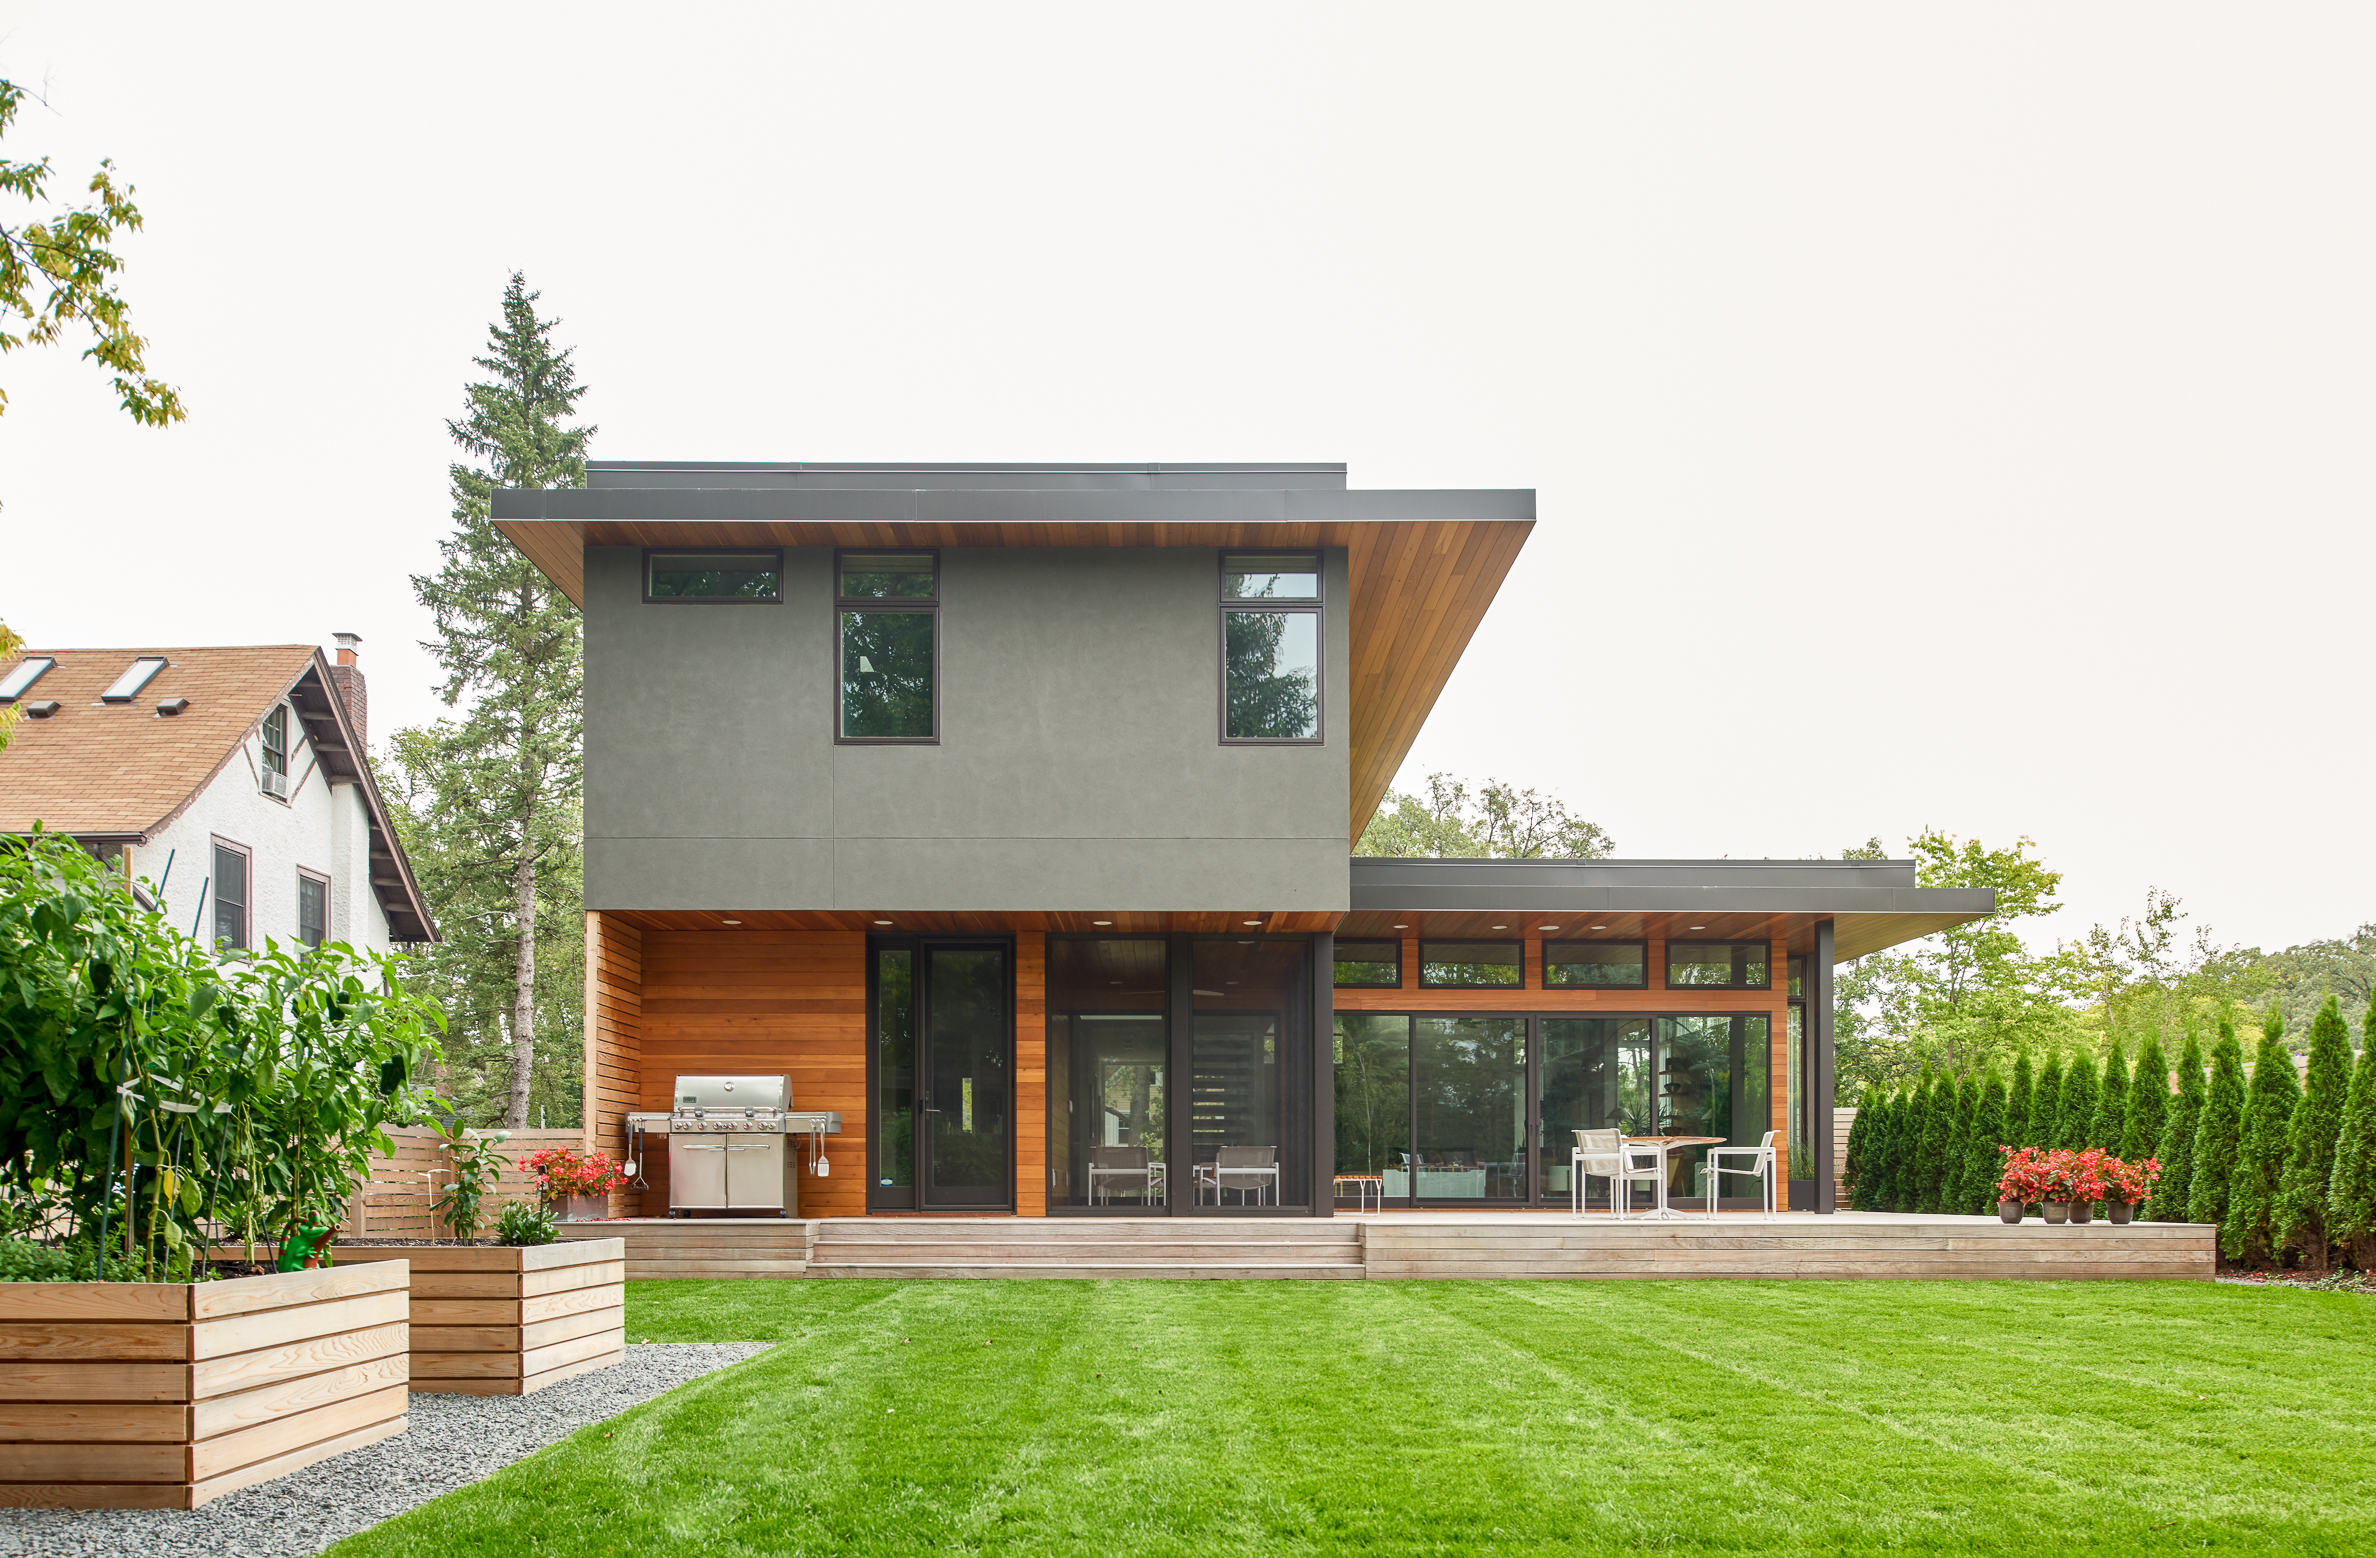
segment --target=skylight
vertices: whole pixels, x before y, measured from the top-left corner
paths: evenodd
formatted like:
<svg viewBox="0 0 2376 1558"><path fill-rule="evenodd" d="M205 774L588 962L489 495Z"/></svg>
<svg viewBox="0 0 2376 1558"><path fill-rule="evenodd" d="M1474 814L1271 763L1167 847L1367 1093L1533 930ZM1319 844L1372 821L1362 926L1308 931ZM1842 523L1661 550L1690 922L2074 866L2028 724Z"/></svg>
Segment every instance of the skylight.
<svg viewBox="0 0 2376 1558"><path fill-rule="evenodd" d="M28 657L12 668L0 680L0 702L11 702L22 696L45 672L54 666L55 660L49 657Z"/></svg>
<svg viewBox="0 0 2376 1558"><path fill-rule="evenodd" d="M163 657L141 657L134 660L124 673L102 694L102 701L110 703L127 702L136 697L142 689L167 663Z"/></svg>

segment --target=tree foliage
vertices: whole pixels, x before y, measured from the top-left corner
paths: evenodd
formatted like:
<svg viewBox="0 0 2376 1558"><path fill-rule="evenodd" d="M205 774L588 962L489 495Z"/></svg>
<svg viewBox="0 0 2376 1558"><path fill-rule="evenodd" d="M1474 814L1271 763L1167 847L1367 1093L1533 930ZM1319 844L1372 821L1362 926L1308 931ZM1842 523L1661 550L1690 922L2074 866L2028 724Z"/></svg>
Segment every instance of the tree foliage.
<svg viewBox="0 0 2376 1558"><path fill-rule="evenodd" d="M2157 1157L2164 1169L2151 1199L2154 1220L2173 1222L2190 1221L2190 1202L2195 1172L2197 1129L2203 1115L2206 1093L2203 1059L2195 1026L2189 1022L2177 1069L2177 1085L2166 1114Z"/></svg>
<svg viewBox="0 0 2376 1558"><path fill-rule="evenodd" d="M90 341L81 355L110 373L123 410L143 425L162 426L186 417L178 392L149 375L144 363L147 342L133 331L119 283L124 261L114 248L122 236L143 226L130 184L117 188L113 161L103 160L84 188L88 199L79 203L54 199L49 188L56 173L48 157L27 161L0 156L0 199L22 200L31 210L14 223L0 219L0 354L59 343L78 328ZM4 139L29 96L22 87L0 79L0 139ZM0 386L0 414L8 404L4 386Z"/></svg>
<svg viewBox="0 0 2376 1558"><path fill-rule="evenodd" d="M1442 772L1427 775L1425 797L1388 791L1353 852L1359 856L1417 858L1601 859L1613 853L1615 843L1599 826L1573 815L1559 799L1493 779L1483 782L1472 797L1468 782Z"/></svg>
<svg viewBox="0 0 2376 1558"><path fill-rule="evenodd" d="M590 427L565 425L584 393L568 351L552 346L556 321L536 316L537 296L515 272L506 287L487 355L473 361L489 377L466 388L467 411L447 429L473 463L449 467L455 530L443 543L440 571L411 579L416 595L433 614L438 636L424 644L446 675L440 694L461 715L395 737L385 787L398 804L398 826L446 935L427 958L427 979L452 1015L453 1098L469 1119L525 1127L540 1100L555 1124L578 1123L582 1008L582 633L578 609L490 523L489 504L494 489L581 486Z"/></svg>
<svg viewBox="0 0 2376 1558"><path fill-rule="evenodd" d="M2111 1146L2116 1156L2131 1164L2157 1157L2171 1100L2169 1070L2158 1037L2149 1032L2143 1040L2134 1072L2126 1089L2126 1107L2117 1141Z"/></svg>
<svg viewBox="0 0 2376 1558"><path fill-rule="evenodd" d="M2344 1105L2325 1214L2327 1236L2350 1251L2354 1264L2365 1270L2376 1269L2376 1009L2365 1018L2365 1038Z"/></svg>
<svg viewBox="0 0 2376 1558"><path fill-rule="evenodd" d="M2336 998L2330 995L2313 1019L2306 1076L2287 1125L2285 1162L2271 1216L2271 1248L2281 1255L2298 1245L2323 1269L2330 1242L2325 1230L2325 1211L2353 1063L2348 1032Z"/></svg>
<svg viewBox="0 0 2376 1558"><path fill-rule="evenodd" d="M2096 1121L2099 1085L2094 1061L2082 1053L2073 1060L2063 1079L2054 1146L2076 1151L2102 1144L2088 1140Z"/></svg>
<svg viewBox="0 0 2376 1558"><path fill-rule="evenodd" d="M2285 1161L2287 1129L2301 1090L2292 1059L2283 1042L2284 1018L2273 1004L2266 1014L2247 1092L2234 1173L2230 1185L2228 1216L2221 1226L2220 1247L2229 1260L2259 1263L2273 1256L2272 1225L2277 1190Z"/></svg>
<svg viewBox="0 0 2376 1558"><path fill-rule="evenodd" d="M2225 1225L2227 1220L2245 1109L2245 1089L2242 1056L2232 1019L2222 1015L2210 1065L2210 1077L2194 1136L2187 1222Z"/></svg>

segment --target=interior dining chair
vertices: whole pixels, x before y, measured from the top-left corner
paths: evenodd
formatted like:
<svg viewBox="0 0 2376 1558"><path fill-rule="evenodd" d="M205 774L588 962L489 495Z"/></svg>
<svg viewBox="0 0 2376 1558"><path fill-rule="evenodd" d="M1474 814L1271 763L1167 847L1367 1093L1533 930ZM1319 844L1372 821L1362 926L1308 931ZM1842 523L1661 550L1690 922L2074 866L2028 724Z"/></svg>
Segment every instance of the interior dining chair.
<svg viewBox="0 0 2376 1558"><path fill-rule="evenodd" d="M1761 1179L1763 1217L1767 1220L1775 1219L1777 1206L1775 1130L1767 1130L1758 1146L1716 1146L1708 1149L1706 1166L1708 1177L1708 1218L1716 1218L1722 1176L1727 1175L1757 1177ZM1726 1159L1740 1159L1747 1166L1727 1167Z"/></svg>

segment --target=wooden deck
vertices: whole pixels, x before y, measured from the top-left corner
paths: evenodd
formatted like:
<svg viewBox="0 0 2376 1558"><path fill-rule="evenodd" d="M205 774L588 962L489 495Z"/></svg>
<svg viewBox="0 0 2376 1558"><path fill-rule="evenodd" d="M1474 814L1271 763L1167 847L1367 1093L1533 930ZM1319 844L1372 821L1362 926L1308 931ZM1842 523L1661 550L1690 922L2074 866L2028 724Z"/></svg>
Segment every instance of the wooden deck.
<svg viewBox="0 0 2376 1558"><path fill-rule="evenodd" d="M625 1238L628 1278L924 1278L1683 1279L2211 1279L2215 1269L2214 1227L2155 1223L2049 1226L2034 1220L2013 1227L1982 1217L1785 1213L1770 1221L1749 1212L1666 1220L1541 1212L1428 1211L1340 1215L1331 1219L1022 1218L637 1219L561 1225L565 1239Z"/></svg>

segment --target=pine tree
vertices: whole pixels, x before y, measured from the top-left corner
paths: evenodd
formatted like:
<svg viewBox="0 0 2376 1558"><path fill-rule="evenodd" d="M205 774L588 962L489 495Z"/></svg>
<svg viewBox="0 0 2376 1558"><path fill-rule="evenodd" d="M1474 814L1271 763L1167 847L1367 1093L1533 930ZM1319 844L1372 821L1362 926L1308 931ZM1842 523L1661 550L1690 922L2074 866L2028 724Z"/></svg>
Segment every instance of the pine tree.
<svg viewBox="0 0 2376 1558"><path fill-rule="evenodd" d="M2301 1090L2292 1058L2281 1042L2285 1023L2281 1010L2273 1001L2267 1012L2247 1094L2234 1176L2231 1182L2228 1219L2222 1224L2221 1249L2229 1260L2258 1264L2277 1253L2270 1234L2275 1198L2285 1160L2286 1132Z"/></svg>
<svg viewBox="0 0 2376 1558"><path fill-rule="evenodd" d="M1862 1094L1850 1130L1844 1154L1843 1171L1848 1192L1848 1204L1852 1210L1868 1210L1868 1178L1865 1171L1865 1156L1874 1132L1874 1117L1878 1108L1880 1095L1877 1086L1868 1083Z"/></svg>
<svg viewBox="0 0 2376 1558"><path fill-rule="evenodd" d="M2017 1053L2008 1090L2006 1116L2001 1145L2009 1145L2018 1148L2035 1144L2030 1139L2033 1113L2034 1079L2028 1051L2024 1048ZM1992 1183L2001 1176L2001 1172L1990 1179Z"/></svg>
<svg viewBox="0 0 2376 1558"><path fill-rule="evenodd" d="M2325 1214L2327 1235L2346 1250L2352 1263L2364 1271L2376 1270L2376 1003L2372 1003L2366 1022L2362 1048L2349 1089L2338 1134L2337 1153Z"/></svg>
<svg viewBox="0 0 2376 1558"><path fill-rule="evenodd" d="M2194 1173L2197 1128L2203 1113L2206 1092L2204 1066L2195 1025L2190 1018L2177 1073L2177 1090L2170 1104L2157 1157L2164 1167L2152 1204L2154 1219L2169 1222L2190 1222L2190 1202Z"/></svg>
<svg viewBox="0 0 2376 1558"><path fill-rule="evenodd" d="M1918 1175L1913 1210L1924 1215L1939 1214L1947 1159L1946 1151L1955 1109L1955 1083L1945 1072L1932 1077L1917 1152Z"/></svg>
<svg viewBox="0 0 2376 1558"><path fill-rule="evenodd" d="M2111 1044L2098 1090L2096 1109L2087 1144L2117 1156L2125 1133L2127 1106L2128 1066L2121 1041L2115 1036Z"/></svg>
<svg viewBox="0 0 2376 1558"><path fill-rule="evenodd" d="M2168 1066L2156 1034L2149 1031L2143 1042L2127 1093L2127 1106L2116 1153L2125 1162L2139 1164L2156 1157L2170 1101Z"/></svg>
<svg viewBox="0 0 2376 1558"><path fill-rule="evenodd" d="M428 974L449 1010L448 1059L476 1078L486 1108L515 1130L528 1124L540 1073L574 1116L580 1087L583 919L581 903L582 635L578 608L489 521L494 489L582 487L589 427L564 427L584 393L568 351L553 348L555 321L536 317L537 296L516 272L507 284L487 355L473 360L489 377L466 388L467 413L447 429L467 457L486 463L448 468L456 529L441 545L441 568L411 581L417 597L434 615L438 637L425 644L446 676L441 695L460 717L396 735L390 789L400 801L399 833L430 888L447 939L428 958Z"/></svg>
<svg viewBox="0 0 2376 1558"><path fill-rule="evenodd" d="M2193 1139L2192 1171L2187 1220L2191 1223L2225 1224L2228 1217L2244 1114L2245 1090L2241 1049L2231 1019L2221 1018L2220 1037L2211 1057L2210 1077Z"/></svg>
<svg viewBox="0 0 2376 1558"><path fill-rule="evenodd" d="M2061 1105L2057 1117L2057 1136L2052 1145L2077 1151L2094 1144L2087 1139L2093 1129L2098 1088L2095 1064L2092 1058L2083 1054L2074 1059L2064 1076L2061 1092Z"/></svg>
<svg viewBox="0 0 2376 1558"><path fill-rule="evenodd" d="M2286 1159L2271 1216L2271 1248L2282 1256L2299 1244L2322 1270L2327 1266L2330 1241L2324 1229L2324 1213L2352 1066L2348 1028L2331 993L2313 1020L2302 1093L2291 1114L2286 1133Z"/></svg>
<svg viewBox="0 0 2376 1558"><path fill-rule="evenodd" d="M2029 1141L2022 1144L2045 1150L2059 1145L2059 1127L2063 1086L2063 1063L2058 1052L2049 1056L2037 1075L2030 1118Z"/></svg>
<svg viewBox="0 0 2376 1558"><path fill-rule="evenodd" d="M2007 1127L2009 1096L2005 1080L1992 1068L1987 1074L1969 1144L1969 1184L1975 1200L1973 1211L1994 1211L1997 1201L1997 1184L2003 1172L2002 1146L2010 1144L2011 1134Z"/></svg>

